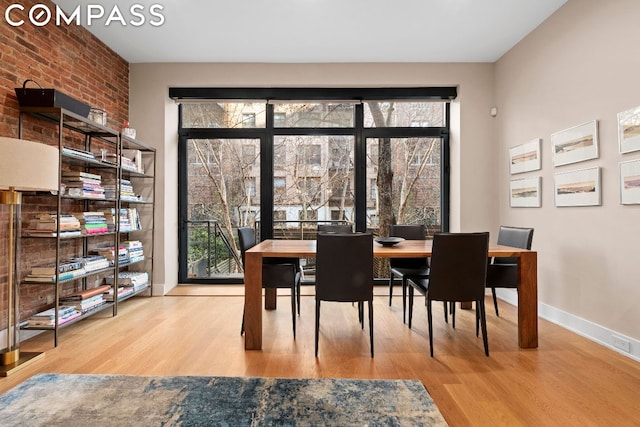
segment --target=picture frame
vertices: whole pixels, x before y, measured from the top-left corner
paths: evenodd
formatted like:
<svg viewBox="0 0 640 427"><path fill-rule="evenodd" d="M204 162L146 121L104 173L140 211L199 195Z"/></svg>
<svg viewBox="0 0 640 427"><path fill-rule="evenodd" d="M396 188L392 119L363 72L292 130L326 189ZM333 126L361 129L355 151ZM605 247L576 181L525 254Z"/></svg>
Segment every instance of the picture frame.
<svg viewBox="0 0 640 427"><path fill-rule="evenodd" d="M620 179L620 204L625 205L640 204L640 159L628 161L619 163Z"/></svg>
<svg viewBox="0 0 640 427"><path fill-rule="evenodd" d="M598 135L598 124L597 119L565 130L554 133L551 136L553 163L555 167L563 165L599 158Z"/></svg>
<svg viewBox="0 0 640 427"><path fill-rule="evenodd" d="M514 180L510 180L510 207L541 207L541 176Z"/></svg>
<svg viewBox="0 0 640 427"><path fill-rule="evenodd" d="M628 153L636 151L640 151L640 106L621 112L617 113L618 129L619 151L622 154Z"/></svg>
<svg viewBox="0 0 640 427"><path fill-rule="evenodd" d="M581 206L597 206L601 205L601 167L589 168L565 172L554 173L554 201L556 207Z"/></svg>
<svg viewBox="0 0 640 427"><path fill-rule="evenodd" d="M525 172L537 170L541 170L541 139L537 138L526 143L515 146L509 149L510 172L512 175Z"/></svg>

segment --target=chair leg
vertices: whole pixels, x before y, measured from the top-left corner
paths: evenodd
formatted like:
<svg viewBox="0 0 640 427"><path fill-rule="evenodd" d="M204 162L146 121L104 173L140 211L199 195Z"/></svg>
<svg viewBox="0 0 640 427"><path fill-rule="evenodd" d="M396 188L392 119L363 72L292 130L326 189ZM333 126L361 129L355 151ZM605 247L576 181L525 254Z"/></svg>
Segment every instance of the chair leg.
<svg viewBox="0 0 640 427"><path fill-rule="evenodd" d="M297 311L298 317L300 314L300 303L301 293L300 282L298 282L297 285L296 289L297 307Z"/></svg>
<svg viewBox="0 0 640 427"><path fill-rule="evenodd" d="M456 307L455 302L451 301L453 302L449 302L450 306L451 313L452 325L453 329L455 329L455 315Z"/></svg>
<svg viewBox="0 0 640 427"><path fill-rule="evenodd" d="M486 316L485 309L484 300L480 300L479 302L478 300L478 305L480 313L480 318L482 329L483 340L485 352L485 356L489 356L488 340L487 333Z"/></svg>
<svg viewBox="0 0 640 427"><path fill-rule="evenodd" d="M496 293L496 289L494 288L492 288L492 293L494 305L496 316L499 317L498 305Z"/></svg>
<svg viewBox="0 0 640 427"><path fill-rule="evenodd" d="M296 302L295 287L292 287L291 292L292 292L291 297L291 308L292 316L293 332L293 336L295 340L296 336Z"/></svg>
<svg viewBox="0 0 640 427"><path fill-rule="evenodd" d="M432 315L432 305L431 300L430 301L427 297L427 306L428 328L429 337L430 351L430 356L432 357L434 356L433 347L433 336Z"/></svg>
<svg viewBox="0 0 640 427"><path fill-rule="evenodd" d="M408 313L408 327L411 328L412 324L413 301L414 297L414 290L412 286L411 285L408 289L408 298L409 302Z"/></svg>
<svg viewBox="0 0 640 427"><path fill-rule="evenodd" d="M445 322L448 323L448 313L450 309L448 304L447 301L443 301L444 315Z"/></svg>
<svg viewBox="0 0 640 427"><path fill-rule="evenodd" d="M374 343L373 322L373 301L369 299L368 303L369 307L369 322L370 336L370 340L371 356L373 359L374 355Z"/></svg>
<svg viewBox="0 0 640 427"><path fill-rule="evenodd" d="M358 307L359 321L361 325L361 329L364 329L364 305L362 301L359 301L358 303Z"/></svg>
<svg viewBox="0 0 640 427"><path fill-rule="evenodd" d="M480 304L476 303L476 337L480 336L479 335L479 322L480 316L479 309L479 305Z"/></svg>
<svg viewBox="0 0 640 427"><path fill-rule="evenodd" d="M408 285L407 283L407 279L403 277L402 280L402 296L403 316L403 323L406 323L406 305L407 289Z"/></svg>
<svg viewBox="0 0 640 427"><path fill-rule="evenodd" d="M315 335L315 357L319 356L318 355L318 347L319 333L320 311L320 300L316 298L316 308Z"/></svg>
<svg viewBox="0 0 640 427"><path fill-rule="evenodd" d="M242 323L240 336L244 335L245 327L245 309L243 307Z"/></svg>
<svg viewBox="0 0 640 427"><path fill-rule="evenodd" d="M393 283L394 277L393 273L390 273L389 284L389 306L393 305L392 304L393 287Z"/></svg>

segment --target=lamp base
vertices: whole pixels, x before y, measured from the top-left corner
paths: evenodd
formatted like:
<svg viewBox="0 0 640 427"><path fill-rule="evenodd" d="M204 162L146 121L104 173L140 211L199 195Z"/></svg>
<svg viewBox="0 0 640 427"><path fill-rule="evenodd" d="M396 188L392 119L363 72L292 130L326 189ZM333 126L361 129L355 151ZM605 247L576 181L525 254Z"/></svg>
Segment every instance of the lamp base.
<svg viewBox="0 0 640 427"><path fill-rule="evenodd" d="M44 357L45 353L43 352L19 352L19 358L11 363L8 363L0 365L0 377L6 377L12 374L34 362ZM4 353L2 358L2 362L9 361L13 358L11 357L5 358L6 353Z"/></svg>

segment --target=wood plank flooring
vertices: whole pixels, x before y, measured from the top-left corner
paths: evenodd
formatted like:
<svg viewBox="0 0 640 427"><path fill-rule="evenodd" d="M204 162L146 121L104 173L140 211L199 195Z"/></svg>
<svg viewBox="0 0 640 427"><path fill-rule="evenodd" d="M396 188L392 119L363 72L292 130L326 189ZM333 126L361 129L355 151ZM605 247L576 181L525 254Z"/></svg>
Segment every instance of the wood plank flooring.
<svg viewBox="0 0 640 427"><path fill-rule="evenodd" d="M226 296L208 296L201 292L198 296L137 297L122 304L115 319L109 311L62 329L58 347L54 348L52 334L47 332L22 343L21 351L46 351L45 358L0 381L0 392L4 392L34 374L39 372L151 375L192 375L420 379L451 426L640 426L640 364L546 321L539 321L539 349L521 350L517 344L516 309L501 302L501 318L494 316L491 300L487 299L490 357L484 357L482 339L475 336L475 314L473 310L458 310L455 330L443 320L441 304L434 304L434 357L430 359L425 306L419 298L415 309L413 330L402 323L401 297L394 297L392 308L387 305L388 296L376 296L374 303L375 359L369 356L368 330L359 328L356 308L347 303L322 303L319 358L314 357L314 298L303 295L296 340L293 340L288 296L279 297L279 310L264 312L264 349L245 352L240 331L243 299L229 291Z"/></svg>

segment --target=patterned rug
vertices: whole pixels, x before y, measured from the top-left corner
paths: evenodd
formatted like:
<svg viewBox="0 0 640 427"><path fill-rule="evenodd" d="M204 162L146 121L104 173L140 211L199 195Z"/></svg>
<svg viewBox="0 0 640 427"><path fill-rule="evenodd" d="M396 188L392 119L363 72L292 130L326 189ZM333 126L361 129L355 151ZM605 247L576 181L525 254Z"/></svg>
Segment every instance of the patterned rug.
<svg viewBox="0 0 640 427"><path fill-rule="evenodd" d="M447 426L446 422L422 384L415 380L296 379L272 378L212 377L181 376L154 377L115 375L39 374L0 396L0 426L84 426L248 426Z"/></svg>

